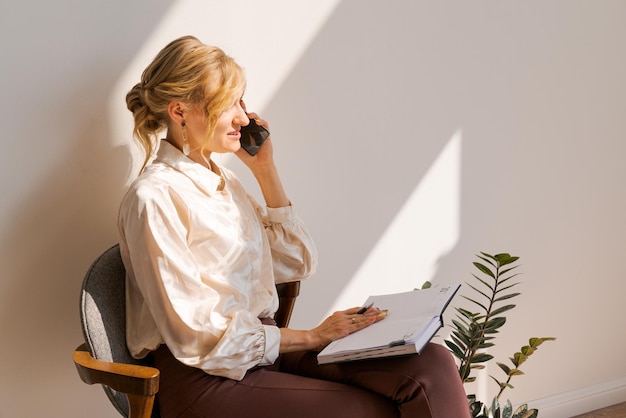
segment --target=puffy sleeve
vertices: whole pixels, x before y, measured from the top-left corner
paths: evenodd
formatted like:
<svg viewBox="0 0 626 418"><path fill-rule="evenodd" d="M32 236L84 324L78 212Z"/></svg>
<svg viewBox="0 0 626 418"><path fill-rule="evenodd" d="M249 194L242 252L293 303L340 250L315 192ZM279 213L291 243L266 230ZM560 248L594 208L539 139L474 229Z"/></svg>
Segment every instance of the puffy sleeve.
<svg viewBox="0 0 626 418"><path fill-rule="evenodd" d="M208 373L238 380L243 378L247 370L257 365L271 364L277 359L280 336L278 328L262 324L258 317L274 311L277 304L275 289L260 285L240 291L232 280L223 279L219 267L227 264L222 254L215 256L215 260L203 260L203 265L218 266L208 273L199 266L198 253L189 247L190 225L193 215L182 199L171 189L163 188L144 191L140 189L126 195L120 208L119 226L121 235L120 246L127 271L127 342L132 355L142 357L165 342L173 355L184 364L202 369ZM278 237L294 235L280 231L284 228L298 228L285 221L282 227L269 228L276 231L274 241L284 240L283 248L293 248L293 240ZM284 264L289 263L281 251L275 256ZM290 274L286 266L279 268L283 277ZM218 253L214 248L204 248L206 254ZM303 257L303 251L294 251L301 254L292 257ZM300 276L306 272L295 268ZM259 299L264 303L250 302Z"/></svg>
<svg viewBox="0 0 626 418"><path fill-rule="evenodd" d="M317 249L311 236L298 216L293 206L274 208L267 207L264 212L256 203L254 203L262 217L272 252L273 270L276 283L281 283L304 280L313 276L317 268L318 258Z"/></svg>

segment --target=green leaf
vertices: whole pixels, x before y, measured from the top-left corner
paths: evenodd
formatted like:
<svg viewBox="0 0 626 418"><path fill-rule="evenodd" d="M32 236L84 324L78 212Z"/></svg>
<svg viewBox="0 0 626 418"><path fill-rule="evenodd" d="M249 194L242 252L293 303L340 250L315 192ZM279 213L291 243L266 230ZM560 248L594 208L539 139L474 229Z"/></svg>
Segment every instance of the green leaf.
<svg viewBox="0 0 626 418"><path fill-rule="evenodd" d="M450 337L452 338L452 339L459 347L464 348L469 346L471 342L471 336L464 335L456 331L453 331Z"/></svg>
<svg viewBox="0 0 626 418"><path fill-rule="evenodd" d="M471 337L471 333L467 331L464 331L460 329L456 329L452 331L452 334L463 341L469 341L469 340Z"/></svg>
<svg viewBox="0 0 626 418"><path fill-rule="evenodd" d="M471 335L470 334L469 328L466 326L467 325L456 320L452 319L451 321L452 323L460 333L467 336L467 335Z"/></svg>
<svg viewBox="0 0 626 418"><path fill-rule="evenodd" d="M489 348L494 346L494 343L482 343L474 345L475 349L484 349Z"/></svg>
<svg viewBox="0 0 626 418"><path fill-rule="evenodd" d="M421 289L427 289L432 287L432 283L429 281L425 281L422 286Z"/></svg>
<svg viewBox="0 0 626 418"><path fill-rule="evenodd" d="M488 376L499 386L499 387L501 391L502 391L507 388L513 388L513 386L509 383L505 382L501 382L491 375Z"/></svg>
<svg viewBox="0 0 626 418"><path fill-rule="evenodd" d="M475 316L479 315L476 313L472 313L472 312L462 308L455 308L458 313L464 317L470 320L472 320Z"/></svg>
<svg viewBox="0 0 626 418"><path fill-rule="evenodd" d="M477 417L481 410L483 406L483 402L477 401L475 395L469 395L468 398L469 407L470 411L472 417Z"/></svg>
<svg viewBox="0 0 626 418"><path fill-rule="evenodd" d="M497 385L501 388L502 388L507 385L505 384L507 383L503 383L498 380L493 376L490 375L489 377L493 380L494 380Z"/></svg>
<svg viewBox="0 0 626 418"><path fill-rule="evenodd" d="M525 415L520 418L537 418L538 416L538 411L537 409L533 409L529 411L527 411L529 412Z"/></svg>
<svg viewBox="0 0 626 418"><path fill-rule="evenodd" d="M455 317L461 321L467 326L473 322L474 322L474 317L468 315L460 310L457 310Z"/></svg>
<svg viewBox="0 0 626 418"><path fill-rule="evenodd" d="M494 256L482 251L480 253L484 256L489 258L495 261L495 260Z"/></svg>
<svg viewBox="0 0 626 418"><path fill-rule="evenodd" d="M521 283L518 282L511 284L504 287L499 288L496 292L496 294L500 293L511 288L520 284ZM501 284L508 279L506 279L501 281L500 280L500 285Z"/></svg>
<svg viewBox="0 0 626 418"><path fill-rule="evenodd" d="M458 313L455 316L455 318L463 324L466 329L469 329L472 323L476 321L475 320L474 318L468 318Z"/></svg>
<svg viewBox="0 0 626 418"><path fill-rule="evenodd" d="M449 336L452 340L460 349L464 351L466 347L468 347L470 343L470 342L469 338L465 337L466 336L459 335L455 332L454 332Z"/></svg>
<svg viewBox="0 0 626 418"><path fill-rule="evenodd" d="M527 356L519 352L518 352L514 354L513 364L517 367L519 368L520 365L524 363L527 359Z"/></svg>
<svg viewBox="0 0 626 418"><path fill-rule="evenodd" d="M538 414L538 410L536 409L527 410L527 405L521 405L515 412L512 418L537 418Z"/></svg>
<svg viewBox="0 0 626 418"><path fill-rule="evenodd" d="M456 346L459 351L465 351L466 346L460 341L457 340L459 339L454 338L453 339L451 335L452 340L448 339L445 340L447 344L452 344Z"/></svg>
<svg viewBox="0 0 626 418"><path fill-rule="evenodd" d="M527 412L528 410L527 404L522 404L524 405L521 405L515 410L514 415L521 414L523 414Z"/></svg>
<svg viewBox="0 0 626 418"><path fill-rule="evenodd" d="M465 356L463 351L456 345L448 340L443 341L448 347L453 354L459 359L462 360Z"/></svg>
<svg viewBox="0 0 626 418"><path fill-rule="evenodd" d="M502 363L498 362L495 363L503 370L505 374L509 375L509 374L511 370L508 366Z"/></svg>
<svg viewBox="0 0 626 418"><path fill-rule="evenodd" d="M506 317L495 317L486 322L484 328L485 332L487 332L487 330L495 330L503 326L506 322Z"/></svg>
<svg viewBox="0 0 626 418"><path fill-rule="evenodd" d="M490 298L492 297L486 294L486 293L480 290L474 286L470 284L468 284L469 287L478 293L483 296L488 300L492 299ZM494 290L490 288L491 292L492 291Z"/></svg>
<svg viewBox="0 0 626 418"><path fill-rule="evenodd" d="M491 315L495 316L507 311L508 311L516 307L516 305L512 305L512 304L510 305L506 305L499 308L491 312Z"/></svg>
<svg viewBox="0 0 626 418"><path fill-rule="evenodd" d="M542 338L532 337L534 338L530 338L529 343L531 347L536 348L540 346L543 342L550 341L554 341L557 339L553 337L546 337Z"/></svg>
<svg viewBox="0 0 626 418"><path fill-rule="evenodd" d="M493 293L494 291L495 290L493 286L486 281L474 274L471 275L480 282L486 287ZM466 284L468 284L467 282Z"/></svg>
<svg viewBox="0 0 626 418"><path fill-rule="evenodd" d="M516 277L522 273L518 273L516 274L515 274L505 278L501 278L499 282L502 284ZM514 284L518 284L520 282L518 282Z"/></svg>
<svg viewBox="0 0 626 418"><path fill-rule="evenodd" d="M453 332L457 334L463 335L466 337L470 337L472 333L471 333L469 329L471 326L471 324L467 324L462 321L463 320L458 320L452 319L451 321L451 325L453 328Z"/></svg>
<svg viewBox="0 0 626 418"><path fill-rule="evenodd" d="M519 267L520 266L514 266L507 269L503 269L505 270L500 271L500 277L504 276L504 275L513 270Z"/></svg>
<svg viewBox="0 0 626 418"><path fill-rule="evenodd" d="M505 418L512 418L512 405L509 399L508 401L508 398L502 410L502 417Z"/></svg>
<svg viewBox="0 0 626 418"><path fill-rule="evenodd" d="M471 363L479 363L486 362L494 358L493 357L493 356L489 354L483 353L478 353L480 354L476 354L469 359L470 364Z"/></svg>
<svg viewBox="0 0 626 418"><path fill-rule="evenodd" d="M462 296L463 298L477 305L483 309L485 311L487 311L487 307L480 303L470 298L463 295Z"/></svg>
<svg viewBox="0 0 626 418"><path fill-rule="evenodd" d="M494 418L500 418L500 407L497 396L496 398L495 396L492 401L491 408L491 412Z"/></svg>
<svg viewBox="0 0 626 418"><path fill-rule="evenodd" d="M494 257L501 267L502 266L507 265L516 262L519 258L520 257L514 256L510 256L512 255L505 253L501 253L503 254L496 254Z"/></svg>
<svg viewBox="0 0 626 418"><path fill-rule="evenodd" d="M483 252L480 253L484 256L477 255L478 258L493 266L495 268L496 268L496 264L494 263L495 259L490 255Z"/></svg>
<svg viewBox="0 0 626 418"><path fill-rule="evenodd" d="M509 299L520 295L522 293L515 293L511 294L499 297L499 298L494 299L494 302L496 302Z"/></svg>
<svg viewBox="0 0 626 418"><path fill-rule="evenodd" d="M482 264L477 262L475 262L473 263L476 268L485 274L495 279L495 276L493 272L488 268Z"/></svg>

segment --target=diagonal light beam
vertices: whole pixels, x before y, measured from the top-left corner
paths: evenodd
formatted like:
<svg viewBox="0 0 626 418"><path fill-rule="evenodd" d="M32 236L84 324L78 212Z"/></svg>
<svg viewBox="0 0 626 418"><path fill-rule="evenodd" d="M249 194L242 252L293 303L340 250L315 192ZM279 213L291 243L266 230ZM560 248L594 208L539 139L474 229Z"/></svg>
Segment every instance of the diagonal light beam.
<svg viewBox="0 0 626 418"><path fill-rule="evenodd" d="M405 203L371 252L335 301L328 313L357 305L366 299L370 295L405 291L421 287L424 281L430 280L435 275L437 262L441 258L455 246L459 239L460 223L460 184L462 131L459 129L454 133L421 181Z"/></svg>

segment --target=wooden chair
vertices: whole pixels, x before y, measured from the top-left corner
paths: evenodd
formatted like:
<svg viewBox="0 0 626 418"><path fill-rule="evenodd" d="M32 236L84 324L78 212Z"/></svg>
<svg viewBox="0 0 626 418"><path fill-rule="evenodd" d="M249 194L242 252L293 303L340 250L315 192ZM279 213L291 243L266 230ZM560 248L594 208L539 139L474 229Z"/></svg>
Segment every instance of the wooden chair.
<svg viewBox="0 0 626 418"><path fill-rule="evenodd" d="M115 245L98 257L89 268L83 281L80 299L80 315L85 343L80 345L73 353L73 359L81 379L88 384L102 384L107 396L121 415L130 418L160 418L158 408L154 401L159 388L159 370L150 366L148 360L137 360L131 356L126 346L125 333L125 271L120 254L119 245ZM280 327L287 327L300 287L299 281L277 285L281 307L276 314L275 319Z"/></svg>

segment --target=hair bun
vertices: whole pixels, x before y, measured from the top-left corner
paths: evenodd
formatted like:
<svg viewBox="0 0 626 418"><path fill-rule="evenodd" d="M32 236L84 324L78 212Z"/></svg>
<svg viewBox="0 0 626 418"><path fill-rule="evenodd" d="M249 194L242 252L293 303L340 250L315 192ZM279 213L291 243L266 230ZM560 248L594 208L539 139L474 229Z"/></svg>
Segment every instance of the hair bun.
<svg viewBox="0 0 626 418"><path fill-rule="evenodd" d="M127 93L126 100L127 108L134 114L138 109L146 105L142 97L141 91L142 87L140 83L138 83Z"/></svg>

